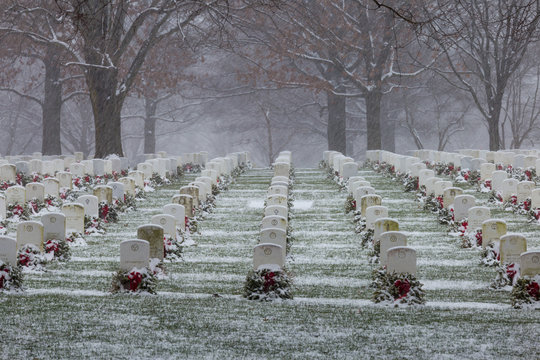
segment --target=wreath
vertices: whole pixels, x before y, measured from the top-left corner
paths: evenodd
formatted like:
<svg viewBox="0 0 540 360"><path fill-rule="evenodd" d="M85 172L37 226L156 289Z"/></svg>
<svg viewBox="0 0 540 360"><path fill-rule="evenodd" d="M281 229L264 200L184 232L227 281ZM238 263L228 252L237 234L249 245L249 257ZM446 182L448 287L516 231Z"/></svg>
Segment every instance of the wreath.
<svg viewBox="0 0 540 360"><path fill-rule="evenodd" d="M104 222L101 218L97 217L91 217L87 215L85 215L84 219L84 223L85 235L96 234L104 234L105 232Z"/></svg>
<svg viewBox="0 0 540 360"><path fill-rule="evenodd" d="M291 288L292 282L291 276L283 269L272 269L265 268L257 270L250 270L247 276L243 291L243 296L249 300L267 301L271 301L279 299L292 299L293 297Z"/></svg>
<svg viewBox="0 0 540 360"><path fill-rule="evenodd" d="M482 230L477 228L476 232L469 232L465 233L462 237L461 246L463 248L469 248L476 247L481 248L482 246Z"/></svg>
<svg viewBox="0 0 540 360"><path fill-rule="evenodd" d="M4 263L0 260L0 291L15 291L22 290L23 276L22 272L19 266L12 266L8 264Z"/></svg>
<svg viewBox="0 0 540 360"><path fill-rule="evenodd" d="M404 191L407 192L417 192L415 191L419 190L419 178L417 177L408 176L405 180L403 186L404 184Z"/></svg>
<svg viewBox="0 0 540 360"><path fill-rule="evenodd" d="M374 229L368 229L364 231L361 236L361 247L364 248L365 248L371 245L373 241L374 231Z"/></svg>
<svg viewBox="0 0 540 360"><path fill-rule="evenodd" d="M85 246L86 244L86 242L82 234L78 232L73 232L66 237L66 242L74 246ZM85 217L85 223L86 221L86 215Z"/></svg>
<svg viewBox="0 0 540 360"><path fill-rule="evenodd" d="M149 268L145 267L146 268L133 268L129 271L119 270L113 276L111 287L111 293L139 293L146 292L152 294L156 293L155 289L158 281L157 278Z"/></svg>
<svg viewBox="0 0 540 360"><path fill-rule="evenodd" d="M44 257L46 258L47 262L55 260L64 262L69 260L71 256L70 248L66 239L49 239L44 242Z"/></svg>
<svg viewBox="0 0 540 360"><path fill-rule="evenodd" d="M103 220L106 224L110 222L114 223L118 222L119 219L118 214L114 206L110 206L106 203L102 201L99 205L99 218Z"/></svg>
<svg viewBox="0 0 540 360"><path fill-rule="evenodd" d="M42 254L40 250L36 245L32 244L26 244L19 249L17 256L17 262L18 266L28 268L34 270L43 270L44 265L48 262Z"/></svg>
<svg viewBox="0 0 540 360"><path fill-rule="evenodd" d="M497 266L500 264L500 258L498 244L493 244L495 243L491 242L482 250L481 255L481 259L480 264L486 266L492 267Z"/></svg>
<svg viewBox="0 0 540 360"><path fill-rule="evenodd" d="M407 274L388 273L385 268L380 268L373 271L372 275L373 279L371 286L374 290L372 300L376 303L385 303L389 305L399 306L400 305L420 305L425 303L424 297L425 293L422 288L423 284L418 281L414 275L406 273Z"/></svg>
<svg viewBox="0 0 540 360"><path fill-rule="evenodd" d="M30 212L28 207L27 206L23 206L19 204L10 204L7 206L6 213L6 218L13 222L25 221L29 219L30 215Z"/></svg>
<svg viewBox="0 0 540 360"><path fill-rule="evenodd" d="M164 258L166 258L170 260L174 260L181 259L183 254L183 248L178 240L171 236L164 236Z"/></svg>
<svg viewBox="0 0 540 360"><path fill-rule="evenodd" d="M518 309L526 307L528 308L539 309L540 307L540 275L533 276L535 277L526 276L519 278L514 285L511 294L512 302L512 306Z"/></svg>
<svg viewBox="0 0 540 360"><path fill-rule="evenodd" d="M498 289L503 288L507 286L512 286L517 279L519 275L519 264L509 263L505 263L498 266L497 269L497 273L495 278L489 286L494 289Z"/></svg>
<svg viewBox="0 0 540 360"><path fill-rule="evenodd" d="M347 197L345 204L345 213L347 214L356 210L356 201L353 196L354 195L349 194Z"/></svg>

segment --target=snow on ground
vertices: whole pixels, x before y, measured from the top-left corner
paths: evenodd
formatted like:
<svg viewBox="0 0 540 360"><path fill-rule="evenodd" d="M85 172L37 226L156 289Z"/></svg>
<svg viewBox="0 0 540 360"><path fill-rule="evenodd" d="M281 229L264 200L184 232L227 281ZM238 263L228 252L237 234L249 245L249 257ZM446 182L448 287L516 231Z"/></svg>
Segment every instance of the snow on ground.
<svg viewBox="0 0 540 360"><path fill-rule="evenodd" d="M135 237L137 227L149 221L181 186L193 180L196 174L190 174L177 183L158 189L141 202L137 211L121 216L119 224L110 224L106 235L87 237L88 247L74 248L71 261L64 264L51 264L46 272L26 274L24 293L0 295L0 308L3 336L0 353L4 359L31 358L100 358L133 359L143 358L340 359L380 358L385 359L505 359L540 358L538 345L540 312L511 310L508 291L489 290L489 284L495 275L494 269L478 266L479 254L477 250L458 248L459 238L449 236L433 215L423 212L413 195L401 193L399 185L370 171L362 170L362 175L366 176L409 238L409 245L417 249L419 278L426 292L426 305L412 308L395 308L372 304L371 273L375 266L368 263L368 251L361 248L350 215L344 215L345 194L318 169L296 169L294 216L291 223L295 240L286 264L294 279L294 300L271 303L250 302L241 297L245 277L251 266L253 247L257 242L265 195L273 173L267 169L254 169L243 175L228 190L217 197L217 209L200 223L200 233L192 235L197 246L185 247L182 260L166 264L167 277L159 283L157 296L111 295L109 291L112 274L119 264L119 244L121 240ZM529 249L540 249L540 233L535 225L527 224L524 217L511 215L492 208L494 216L508 218L509 231L527 233ZM483 202L488 195L475 194Z"/></svg>

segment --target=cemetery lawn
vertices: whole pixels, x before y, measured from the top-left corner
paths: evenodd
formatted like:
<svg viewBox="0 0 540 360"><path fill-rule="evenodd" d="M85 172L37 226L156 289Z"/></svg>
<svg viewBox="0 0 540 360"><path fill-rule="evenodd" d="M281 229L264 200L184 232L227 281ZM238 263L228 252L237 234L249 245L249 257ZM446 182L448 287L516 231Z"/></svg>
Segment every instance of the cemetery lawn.
<svg viewBox="0 0 540 360"><path fill-rule="evenodd" d="M294 218L291 223L295 237L287 267L294 276L294 300L270 303L247 301L241 296L245 277L251 266L253 246L257 244L264 199L273 172L267 169L254 169L239 177L234 185L218 196L216 210L200 223L200 235L192 236L198 245L184 248L184 260L166 264L169 277L159 282L156 295L112 295L108 292L113 272L119 267L119 241L136 237L136 227L145 224L167 204L180 186L189 182L195 175L188 175L175 184L159 188L140 203L137 211L121 215L119 223L110 225L106 235L87 237L88 247L74 247L70 263L49 265L47 272L26 274L24 294L0 294L1 359L113 358L118 359L152 358L361 359L369 358L406 359L539 359L540 312L511 309L509 290L491 291L488 286L495 276L495 269L479 266L479 251L459 248L459 239L446 234L446 227L438 224L436 217L422 210L411 194L403 193L401 185L368 170L361 172L383 198L383 204L389 208L389 216L399 220L401 230L408 234L408 244L417 250L419 279L426 290L426 306L393 308L372 304L370 285L373 266L368 263L368 251L362 248L349 215L344 214L345 194L318 169L296 169ZM540 229L527 223L525 217L501 212L492 207L492 217L506 218L511 232L521 232L527 237L529 250L540 249ZM485 205L488 197L465 186L465 193L471 192Z"/></svg>

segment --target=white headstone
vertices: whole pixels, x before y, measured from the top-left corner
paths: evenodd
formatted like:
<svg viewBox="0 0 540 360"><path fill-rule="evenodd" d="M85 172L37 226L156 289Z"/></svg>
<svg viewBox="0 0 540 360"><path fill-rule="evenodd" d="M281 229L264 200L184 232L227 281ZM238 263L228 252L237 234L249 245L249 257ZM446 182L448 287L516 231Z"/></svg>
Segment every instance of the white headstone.
<svg viewBox="0 0 540 360"><path fill-rule="evenodd" d="M34 182L30 183L28 183L25 188L26 194L26 196L29 201L33 199L36 199L40 201L44 201L45 188L43 184Z"/></svg>
<svg viewBox="0 0 540 360"><path fill-rule="evenodd" d="M137 239L131 240L125 240L120 243L120 269L124 271L129 271L134 268L138 268L138 269L147 267L149 265L150 249L149 242L145 240Z"/></svg>
<svg viewBox="0 0 540 360"><path fill-rule="evenodd" d="M47 179L43 179L42 184L43 182L44 188L45 196L51 196L57 198L59 197L59 190L60 186L59 181L55 178L45 178Z"/></svg>
<svg viewBox="0 0 540 360"><path fill-rule="evenodd" d="M491 217L490 209L488 207L480 206L476 206L469 208L467 217L468 217L468 231L474 231L478 229L482 229L482 223L485 221L490 219Z"/></svg>
<svg viewBox="0 0 540 360"><path fill-rule="evenodd" d="M286 231L287 229L287 218L285 217L280 216L276 215L272 215L268 216L265 216L262 221L261 228L261 229L270 228L278 228L282 229Z"/></svg>
<svg viewBox="0 0 540 360"><path fill-rule="evenodd" d="M501 236L505 235L507 232L507 226L505 220L493 219L483 221L482 226L482 247L485 248L490 242L497 243L499 242Z"/></svg>
<svg viewBox="0 0 540 360"><path fill-rule="evenodd" d="M535 276L540 274L540 251L529 251L521 254L520 259L520 276Z"/></svg>
<svg viewBox="0 0 540 360"><path fill-rule="evenodd" d="M176 226L181 228L183 231L185 228L185 208L183 205L175 204L168 204L163 207L163 211L164 213L172 216L175 217L176 221Z"/></svg>
<svg viewBox="0 0 540 360"><path fill-rule="evenodd" d="M17 247L20 248L25 245L30 244L36 245L43 253L43 226L40 222L32 221L22 221L17 226Z"/></svg>
<svg viewBox="0 0 540 360"><path fill-rule="evenodd" d="M66 232L76 232L84 234L84 220L85 210L84 206L78 203L67 203L62 206L62 212L66 218Z"/></svg>
<svg viewBox="0 0 540 360"><path fill-rule="evenodd" d="M106 184L112 188L112 197L113 199L117 199L121 201L124 201L124 184L121 182L108 182L110 183Z"/></svg>
<svg viewBox="0 0 540 360"><path fill-rule="evenodd" d="M158 214L151 217L151 223L156 225L160 225L163 229L164 234L167 234L175 239L177 238L177 227L176 229L177 223L176 219L174 216L166 214Z"/></svg>
<svg viewBox="0 0 540 360"><path fill-rule="evenodd" d="M46 241L52 239L61 240L65 240L66 236L66 218L64 214L60 213L48 213L41 216L41 222L43 225L43 240Z"/></svg>
<svg viewBox="0 0 540 360"><path fill-rule="evenodd" d="M388 217L388 208L385 206L370 206L366 208L366 229L374 229L374 227L375 221L381 218L385 218Z"/></svg>
<svg viewBox="0 0 540 360"><path fill-rule="evenodd" d="M520 259L520 254L527 252L527 242L525 237L521 235L517 234L508 234L500 237L500 243L499 247L500 259L501 264L504 263L513 263L518 264Z"/></svg>
<svg viewBox="0 0 540 360"><path fill-rule="evenodd" d="M404 246L400 246L391 248L387 252L387 272L401 274L406 273L415 275L416 271L416 251L412 248Z"/></svg>
<svg viewBox="0 0 540 360"><path fill-rule="evenodd" d="M474 196L470 195L459 195L454 198L454 221L460 221L468 216L468 212L470 208L476 206L476 200Z"/></svg>
<svg viewBox="0 0 540 360"><path fill-rule="evenodd" d="M390 232L385 232L380 235L380 258L379 258L381 266L387 266L387 251L391 248L399 246L407 246L407 238L405 234L401 232L397 231L388 231Z"/></svg>
<svg viewBox="0 0 540 360"><path fill-rule="evenodd" d="M93 195L83 195L78 197L77 202L83 205L84 209L84 213L86 216L98 218L99 216L99 201L97 197Z"/></svg>
<svg viewBox="0 0 540 360"><path fill-rule="evenodd" d="M12 186L5 190L6 203L16 205L14 204L24 205L26 201L25 188L21 186L15 185L17 186Z"/></svg>
<svg viewBox="0 0 540 360"><path fill-rule="evenodd" d="M6 264L13 266L17 266L17 240L11 237L5 236L0 236L0 261Z"/></svg>
<svg viewBox="0 0 540 360"><path fill-rule="evenodd" d="M281 246L273 244L267 243L262 243L254 247L253 264L255 270L266 268L272 268L276 267L283 268L284 264L285 254L284 256L285 249Z"/></svg>

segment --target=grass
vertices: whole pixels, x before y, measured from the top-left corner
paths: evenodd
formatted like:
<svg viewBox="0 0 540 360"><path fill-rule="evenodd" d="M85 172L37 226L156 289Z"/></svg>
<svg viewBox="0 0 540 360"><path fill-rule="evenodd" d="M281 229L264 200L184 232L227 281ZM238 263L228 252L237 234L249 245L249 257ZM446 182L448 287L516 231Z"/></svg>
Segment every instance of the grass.
<svg viewBox="0 0 540 360"><path fill-rule="evenodd" d="M191 174L178 183L161 188L149 195L136 212L121 215L119 223L110 226L106 235L89 237L87 247L73 248L73 261L49 266L47 272L26 274L26 293L0 295L0 325L3 331L0 353L3 359L113 358L118 359L149 358L280 358L326 359L395 358L502 359L540 358L539 335L540 312L515 310L510 307L509 291L491 291L488 287L495 274L494 269L478 266L479 251L458 248L459 239L449 236L433 215L424 212L410 194L403 194L399 185L370 171L361 172L372 184L408 236L408 245L417 248L419 279L425 283L427 305L415 308L389 308L372 304L369 286L373 265L368 264L367 250L361 248L350 217L342 212L346 195L318 169L298 169L294 194L297 200L313 201L312 207L293 210L296 216L291 222L295 237L288 265L295 278L294 301L259 303L245 300L241 297L244 280L251 265L252 247L257 244L258 230L264 209L256 206L264 197L272 175L268 169L254 169L241 176L230 190L219 195L216 210L200 223L201 235L193 236L198 245L185 248L184 261L166 264L169 277L160 282L155 296L113 295L108 293L112 274L119 264L119 241L135 237L137 226L147 223L182 185L193 179ZM492 209L492 216L507 218L510 231L527 233L529 249L540 249L540 232L523 217ZM483 204L487 195L474 193Z"/></svg>

